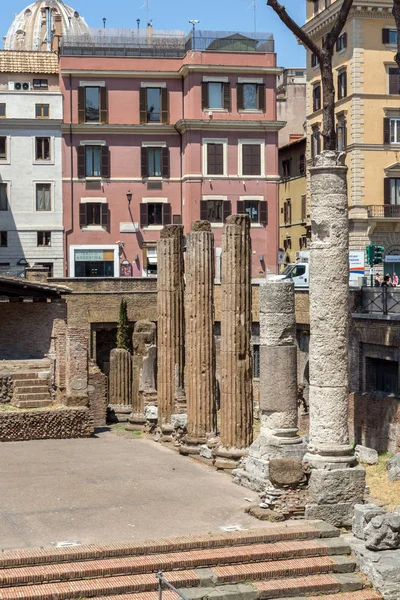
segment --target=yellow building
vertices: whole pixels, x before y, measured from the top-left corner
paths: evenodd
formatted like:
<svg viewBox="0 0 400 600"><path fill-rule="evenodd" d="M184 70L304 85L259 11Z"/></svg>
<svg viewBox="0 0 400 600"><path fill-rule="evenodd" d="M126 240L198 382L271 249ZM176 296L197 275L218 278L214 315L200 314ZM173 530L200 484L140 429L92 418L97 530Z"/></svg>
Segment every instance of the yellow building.
<svg viewBox="0 0 400 600"><path fill-rule="evenodd" d="M298 252L307 249L308 239L311 227L307 227L306 176L306 138L303 137L279 148L279 167L281 178L279 186L280 220L279 219L280 248L284 250L284 263L295 263L298 256Z"/></svg>
<svg viewBox="0 0 400 600"><path fill-rule="evenodd" d="M385 272L400 272L400 73L394 58L398 37L392 12L393 0L355 0L347 22L338 40L333 57L336 92L336 115L338 139L338 149L347 149L350 233L350 249L362 250L370 243L385 246ZM313 157L323 146L321 134L322 126L322 94L320 70L315 56L307 51L307 136L308 142L307 159L311 162ZM303 28L319 46L333 24L343 0L316 0L312 2L306 1L307 9L307 21Z"/></svg>

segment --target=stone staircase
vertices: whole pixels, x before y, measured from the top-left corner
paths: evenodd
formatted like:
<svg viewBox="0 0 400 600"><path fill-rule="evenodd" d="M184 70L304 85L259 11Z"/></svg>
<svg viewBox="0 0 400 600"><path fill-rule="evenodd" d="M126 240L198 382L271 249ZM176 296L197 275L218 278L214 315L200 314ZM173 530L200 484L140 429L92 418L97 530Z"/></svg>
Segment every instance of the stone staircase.
<svg viewBox="0 0 400 600"><path fill-rule="evenodd" d="M350 556L350 548L339 535L338 530L320 521L290 521L283 524L274 524L262 529L198 535L169 539L32 550L6 551L0 553L0 600L60 600L90 598L121 600L158 600L156 572L162 571L167 580L191 600L199 600L206 597L216 600L260 600L272 598L306 600L323 596L327 600L378 600L382 597L366 586L363 581L355 572L355 563ZM168 590L163 593L164 600L177 600L177 594Z"/></svg>
<svg viewBox="0 0 400 600"><path fill-rule="evenodd" d="M50 394L47 373L36 371L29 371L27 372L20 372L13 374L14 391L12 404L18 408L24 409L41 408L45 408L53 404Z"/></svg>

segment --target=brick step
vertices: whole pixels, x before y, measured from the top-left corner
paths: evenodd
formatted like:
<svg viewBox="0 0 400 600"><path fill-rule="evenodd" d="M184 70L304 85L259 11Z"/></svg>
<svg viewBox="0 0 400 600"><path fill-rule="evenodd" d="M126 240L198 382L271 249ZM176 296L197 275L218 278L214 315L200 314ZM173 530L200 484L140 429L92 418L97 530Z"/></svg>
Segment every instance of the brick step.
<svg viewBox="0 0 400 600"><path fill-rule="evenodd" d="M14 384L14 388L17 388L27 386L31 386L42 385L48 382L46 381L48 380L44 380L36 378L37 379L24 379L18 380L20 379L15 379L13 380Z"/></svg>
<svg viewBox="0 0 400 600"><path fill-rule="evenodd" d="M18 393L13 396L14 401L19 401L40 400L48 400L50 395L48 389L46 392L30 393Z"/></svg>
<svg viewBox="0 0 400 600"><path fill-rule="evenodd" d="M299 600L299 594L305 594L307 598L314 598L323 595L326 600L326 596L340 599L345 592L345 598L353 600L357 591L362 591L363 585L362 580L355 574L338 575L328 574L323 575L313 575L306 577L285 578L281 580L263 581L255 582L252 587L258 592L260 600L281 599L285 598L287 600L295 598Z"/></svg>
<svg viewBox="0 0 400 600"><path fill-rule="evenodd" d="M13 375L12 376L14 383L20 380L29 380L29 379L33 380L37 380L38 378L38 372L32 371L28 372L22 373L19 372Z"/></svg>
<svg viewBox="0 0 400 600"><path fill-rule="evenodd" d="M155 555L109 559L101 559L89 561L33 566L28 569L19 567L0 570L0 586L14 586L46 583L58 581L69 581L81 579L150 573L207 567L275 561L304 557L329 556L350 554L350 547L338 537L333 539L321 540L278 542L246 546L199 550Z"/></svg>
<svg viewBox="0 0 400 600"><path fill-rule="evenodd" d="M31 385L27 386L23 385L18 386L14 386L14 395L24 394L41 393L49 393L49 387L43 382L39 380L37 385Z"/></svg>
<svg viewBox="0 0 400 600"><path fill-rule="evenodd" d="M46 399L48 400L39 400L13 401L13 406L14 406L21 409L25 409L44 408L51 406L54 402L50 399Z"/></svg>
<svg viewBox="0 0 400 600"><path fill-rule="evenodd" d="M266 587L259 590L261 598L280 597L264 595L269 592L268 584L278 589L292 578L297 580L298 587L304 586L310 576L322 574L348 573L354 570L356 564L348 557L317 557L285 560L246 565L241 565L208 569L186 570L167 572L165 576L169 582L177 588L211 586L252 581L257 590L261 580ZM133 592L157 591L158 583L154 573L97 578L74 581L47 583L37 585L10 587L0 589L0 600L64 600L74 598L85 598ZM337 583L327 591L340 592L336 579L332 578ZM285 596L293 588L285 588ZM360 579L360 588L363 587Z"/></svg>
<svg viewBox="0 0 400 600"><path fill-rule="evenodd" d="M335 594L329 594L323 596L323 600L382 600L382 596L373 590L367 589L358 591L342 592ZM291 597L290 600L308 600L312 600L316 598L320 598L320 595L317 596L313 595L314 596ZM279 600L289 600L287 596L286 598L282 598ZM116 597L115 600L120 597ZM148 600L154 600L149 598ZM124 600L128 600L127 598ZM135 600L139 600L138 598Z"/></svg>
<svg viewBox="0 0 400 600"><path fill-rule="evenodd" d="M320 596L324 592L320 592L316 595L309 596L280 598L280 600L311 600L319 598L325 600L382 600L382 596L372 590L364 589L364 590L348 592L342 592ZM144 592L146 593L128 594L124 594L112 596L103 596L98 600L159 600L158 592ZM241 599L246 600L247 595L249 600L254 599L254 590L248 585L249 590L246 595L245 586L241 586L241 590L232 590L231 594L226 590L224 594L224 600L229 600L231 595L233 600L237 600L238 596L237 591L241 593ZM197 588L192 589L181 589L180 591L192 600L200 599L198 595L192 592L201 591ZM163 600L180 600L176 593L167 590L162 593ZM219 600L218 595L213 593L213 600Z"/></svg>
<svg viewBox="0 0 400 600"><path fill-rule="evenodd" d="M283 524L272 524L265 528L252 530L205 534L164 539L146 540L136 542L84 545L65 548L45 548L29 550L15 550L0 552L0 569L6 568L92 560L133 556L139 556L196 550L221 548L234 546L239 547L252 544L266 544L284 541L294 541L338 538L340 533L338 529L320 521L310 521L304 522L290 521Z"/></svg>

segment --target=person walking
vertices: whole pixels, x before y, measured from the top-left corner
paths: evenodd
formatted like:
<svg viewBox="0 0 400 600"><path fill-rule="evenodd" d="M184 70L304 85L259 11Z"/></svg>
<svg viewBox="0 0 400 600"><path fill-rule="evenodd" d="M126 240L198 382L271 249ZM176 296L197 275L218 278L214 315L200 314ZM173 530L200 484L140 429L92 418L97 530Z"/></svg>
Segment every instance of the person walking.
<svg viewBox="0 0 400 600"><path fill-rule="evenodd" d="M374 286L376 287L380 287L382 283L382 279L380 274L378 272L375 276Z"/></svg>
<svg viewBox="0 0 400 600"><path fill-rule="evenodd" d="M399 279L396 273L393 273L393 278L392 282L394 287L397 287L399 283Z"/></svg>

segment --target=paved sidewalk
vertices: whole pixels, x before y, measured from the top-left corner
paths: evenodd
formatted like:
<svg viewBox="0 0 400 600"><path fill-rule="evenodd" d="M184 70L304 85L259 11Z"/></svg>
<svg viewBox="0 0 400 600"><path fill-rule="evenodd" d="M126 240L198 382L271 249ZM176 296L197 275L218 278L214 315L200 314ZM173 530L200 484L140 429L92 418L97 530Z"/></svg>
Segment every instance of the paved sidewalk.
<svg viewBox="0 0 400 600"><path fill-rule="evenodd" d="M108 542L172 536L219 531L221 527L239 525L245 528L265 527L265 524L244 514L245 497L257 499L256 493L233 484L228 476L178 454L147 439L125 438L106 431L98 434L96 438L72 440L51 440L0 444L0 549L24 548L50 546L63 541L78 541L82 543Z"/></svg>

